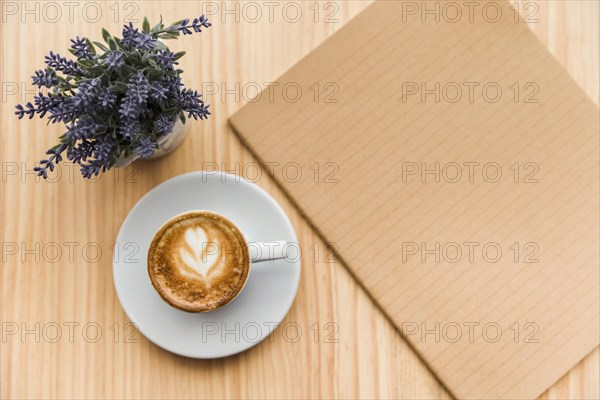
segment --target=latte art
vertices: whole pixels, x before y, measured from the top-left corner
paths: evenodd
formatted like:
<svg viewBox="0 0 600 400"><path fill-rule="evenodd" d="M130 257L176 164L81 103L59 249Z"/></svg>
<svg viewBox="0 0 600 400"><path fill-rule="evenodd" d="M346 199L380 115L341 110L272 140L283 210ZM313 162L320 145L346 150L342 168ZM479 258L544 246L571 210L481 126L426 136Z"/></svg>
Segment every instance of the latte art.
<svg viewBox="0 0 600 400"><path fill-rule="evenodd" d="M174 218L166 223L156 234L150 246L148 254L148 271L153 285L164 300L174 307L187 311L194 312L210 311L223 305L234 299L244 285L247 278L250 264L247 244L238 229L229 221L219 215L207 212L191 212Z"/></svg>
<svg viewBox="0 0 600 400"><path fill-rule="evenodd" d="M210 285L209 274L213 275L219 275L223 272L224 262L221 258L221 252L220 247L217 243L209 242L205 230L201 227L193 227L186 230L184 236L187 247L179 249L181 261L178 265L181 273L193 279L201 279Z"/></svg>

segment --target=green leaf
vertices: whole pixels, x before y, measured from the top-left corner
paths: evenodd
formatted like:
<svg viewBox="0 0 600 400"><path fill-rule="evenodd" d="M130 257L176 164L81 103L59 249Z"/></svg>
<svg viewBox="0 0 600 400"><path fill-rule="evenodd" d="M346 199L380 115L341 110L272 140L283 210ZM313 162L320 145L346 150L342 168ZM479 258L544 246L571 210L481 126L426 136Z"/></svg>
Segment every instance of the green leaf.
<svg viewBox="0 0 600 400"><path fill-rule="evenodd" d="M93 74L96 76L102 75L105 72L106 68L100 65L96 65L87 69L88 72Z"/></svg>
<svg viewBox="0 0 600 400"><path fill-rule="evenodd" d="M159 23L155 25L152 29L152 32L156 32L163 29L164 28L162 16L161 14Z"/></svg>
<svg viewBox="0 0 600 400"><path fill-rule="evenodd" d="M111 87L111 91L113 91L117 93L126 93L128 89L128 87L126 83L118 81L116 81Z"/></svg>
<svg viewBox="0 0 600 400"><path fill-rule="evenodd" d="M110 49L114 51L118 49L118 46L115 40L111 37L109 38L108 38L107 42L109 45Z"/></svg>
<svg viewBox="0 0 600 400"><path fill-rule="evenodd" d="M175 53L175 60L178 60L186 54L186 52L184 51L179 52Z"/></svg>
<svg viewBox="0 0 600 400"><path fill-rule="evenodd" d="M92 41L86 38L86 42L88 45L93 55L96 55L97 53L97 52L94 45L93 45Z"/></svg>
<svg viewBox="0 0 600 400"><path fill-rule="evenodd" d="M168 46L162 41L158 40L160 41L155 42L154 49L157 50L168 50Z"/></svg>
<svg viewBox="0 0 600 400"><path fill-rule="evenodd" d="M160 39L170 40L171 39L178 39L179 35L177 34L161 33L163 34L159 34L156 36Z"/></svg>
<svg viewBox="0 0 600 400"><path fill-rule="evenodd" d="M91 60L87 60L83 59L84 60L79 60L78 59L77 64L81 66L85 69L89 68L95 65L95 61Z"/></svg>
<svg viewBox="0 0 600 400"><path fill-rule="evenodd" d="M146 16L145 18L144 16L142 28L144 33L149 33L150 31L150 24Z"/></svg>
<svg viewBox="0 0 600 400"><path fill-rule="evenodd" d="M133 65L134 67L141 68L145 67L145 65L141 58L139 53L134 53L129 55L126 59L128 65Z"/></svg>
<svg viewBox="0 0 600 400"><path fill-rule="evenodd" d="M186 120L186 118L183 112L181 112L179 116L180 121L184 124L185 124Z"/></svg>
<svg viewBox="0 0 600 400"><path fill-rule="evenodd" d="M148 68L148 74L150 79L153 80L159 78L161 78L163 74L162 70L161 70L157 68Z"/></svg>
<svg viewBox="0 0 600 400"><path fill-rule="evenodd" d="M120 70L121 71L127 74L134 74L138 71L137 69L125 64L125 65L122 66Z"/></svg>
<svg viewBox="0 0 600 400"><path fill-rule="evenodd" d="M145 53L144 55L143 53L142 60L144 62L148 62L148 60L152 59L154 55L151 53Z"/></svg>
<svg viewBox="0 0 600 400"><path fill-rule="evenodd" d="M102 28L102 36L106 43L108 43L109 38L111 38L111 34L104 28Z"/></svg>
<svg viewBox="0 0 600 400"><path fill-rule="evenodd" d="M95 41L91 43L95 44L98 47L105 52L109 50L106 46L101 43Z"/></svg>

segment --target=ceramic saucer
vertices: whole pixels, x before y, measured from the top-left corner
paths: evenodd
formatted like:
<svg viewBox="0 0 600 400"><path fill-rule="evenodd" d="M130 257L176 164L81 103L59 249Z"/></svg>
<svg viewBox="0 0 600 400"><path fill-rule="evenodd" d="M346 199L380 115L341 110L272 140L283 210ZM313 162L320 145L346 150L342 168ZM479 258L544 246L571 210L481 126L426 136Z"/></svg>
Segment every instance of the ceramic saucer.
<svg viewBox="0 0 600 400"><path fill-rule="evenodd" d="M214 358L232 355L251 348L267 337L285 317L295 298L300 278L301 264L297 238L289 218L271 196L256 185L237 176L218 172L195 172L178 176L163 183L146 194L133 208L121 226L115 247L113 270L115 288L122 306L129 319L136 324L142 334L157 345L173 353L194 358ZM287 259L283 260L253 264L245 287L239 296L225 307L208 313L197 314L185 313L166 304L154 289L148 276L146 259L148 248L154 234L164 222L174 216L192 210L209 210L224 215L238 226L249 242L272 241L284 240L291 244Z"/></svg>

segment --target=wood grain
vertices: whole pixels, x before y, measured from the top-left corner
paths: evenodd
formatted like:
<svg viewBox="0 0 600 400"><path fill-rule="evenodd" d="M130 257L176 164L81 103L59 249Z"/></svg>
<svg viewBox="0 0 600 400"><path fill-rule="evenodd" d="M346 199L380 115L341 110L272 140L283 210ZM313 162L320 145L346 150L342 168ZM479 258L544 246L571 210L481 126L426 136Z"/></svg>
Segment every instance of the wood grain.
<svg viewBox="0 0 600 400"><path fill-rule="evenodd" d="M280 327L269 340L242 354L214 361L191 360L167 353L127 327L128 320L118 303L112 281L112 257L125 255L123 247L116 256L112 250L121 223L135 202L154 186L180 173L216 167L254 178L256 163L228 129L226 119L252 97L253 90L276 78L369 4L363 1L318 2L316 16L313 2L294 2L302 8L302 17L296 22L281 13L289 2L277 3L271 23L268 8L261 6L262 16L258 21L244 2L230 2L226 14L222 2L205 2L221 8L212 18L214 26L200 35L189 37L169 46L189 52L181 61L186 85L212 93L208 98L213 114L207 122L194 124L183 146L163 160L140 163L129 169L112 172L92 183L84 182L73 166L64 166L53 182L38 182L30 171L62 132L40 120L19 121L12 115L14 104L32 99L31 73L42 66L43 57L50 49L65 52L69 39L76 34L98 38L101 26L117 33L126 17L173 20L202 13L201 4L193 1L76 2L72 21L64 4L59 18L42 2L26 2L30 14L24 13L21 2L2 1L2 23L0 27L0 77L2 87L0 155L2 163L1 216L2 268L0 272L2 339L0 343L0 398L442 398L448 394L339 263L329 257L323 245L264 172L256 182L271 193L291 217L303 249L303 273L297 299L284 323L301 328L302 336L294 343ZM593 1L573 2L539 2L539 20L532 28L598 105L598 3ZM599 353L597 349L545 393L542 398L599 398ZM332 13L337 22L324 20ZM98 21L93 10L100 10ZM330 2L338 7L325 8Z"/></svg>

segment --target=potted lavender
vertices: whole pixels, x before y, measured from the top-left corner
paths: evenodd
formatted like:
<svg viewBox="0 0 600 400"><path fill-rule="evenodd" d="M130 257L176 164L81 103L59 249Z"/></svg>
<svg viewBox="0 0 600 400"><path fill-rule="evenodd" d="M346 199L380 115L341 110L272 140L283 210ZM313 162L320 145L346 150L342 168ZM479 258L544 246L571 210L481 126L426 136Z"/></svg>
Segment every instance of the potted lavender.
<svg viewBox="0 0 600 400"><path fill-rule="evenodd" d="M48 156L35 169L40 176L47 178L48 170L53 171L56 164L62 161L64 152L69 160L79 165L83 177L88 179L114 167L124 166L138 159L161 156L176 147L182 139L185 131L186 118L205 119L210 114L198 91L184 88L181 78L183 71L175 67L185 52L172 53L162 40L178 38L180 34L187 35L211 26L204 15L191 21L187 19L176 22L167 27L160 22L152 28L145 17L141 32L130 23L124 26L121 39L102 29L103 43L77 37L71 40L72 44L69 50L77 59L71 60L51 51L45 58L46 69L36 71L32 79L34 85L48 89L46 94L41 92L25 105L17 105L15 114L21 119L26 115L31 119L37 114L41 119L46 115L50 123L65 123L66 131L59 139L59 143L47 151Z"/></svg>

